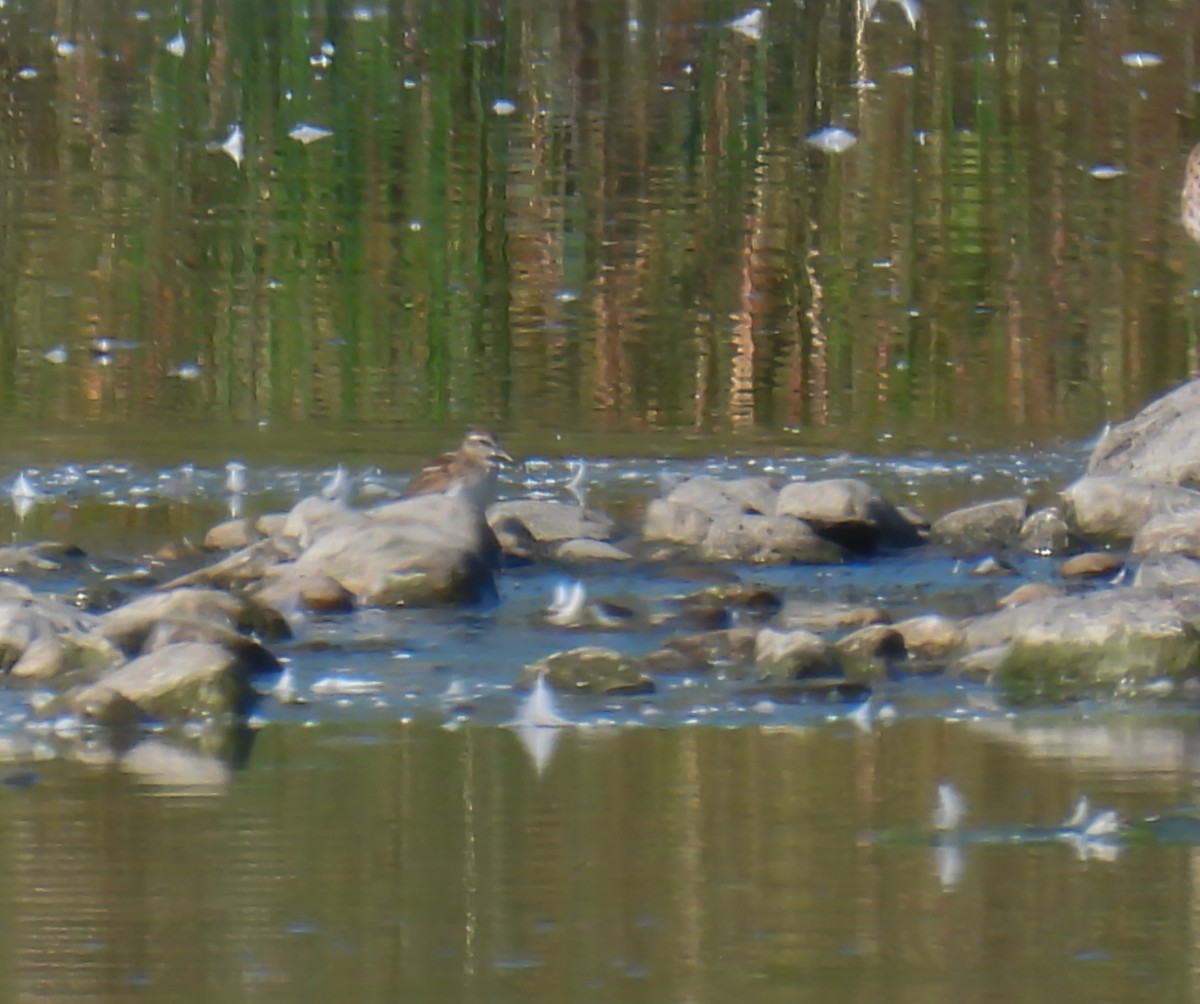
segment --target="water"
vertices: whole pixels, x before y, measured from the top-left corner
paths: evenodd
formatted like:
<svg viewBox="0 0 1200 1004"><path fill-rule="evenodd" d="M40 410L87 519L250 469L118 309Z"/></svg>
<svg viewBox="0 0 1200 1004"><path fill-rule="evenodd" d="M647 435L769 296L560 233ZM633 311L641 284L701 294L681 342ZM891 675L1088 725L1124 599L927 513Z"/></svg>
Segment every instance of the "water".
<svg viewBox="0 0 1200 1004"><path fill-rule="evenodd" d="M1089 437L1200 368L1196 297L1200 257L1179 220L1179 186L1197 132L1196 9L1167 1L1097 4L779 2L763 7L647 1L587 6L528 3L135 5L9 0L0 12L0 486L24 472L38 494L25 513L0 506L0 540L72 542L86 551L16 577L67 598L101 584L121 598L162 572L159 547L197 541L216 520L288 508L344 464L359 500L391 490L471 423L493 424L525 466L507 474L502 494L565 498L577 458L588 458L588 501L630 528L662 485L685 475L862 476L931 516L957 504L1018 493L1045 502L1083 467ZM870 705L765 703L725 678L676 677L645 698L560 698L566 729L516 730L520 669L558 647L597 642L640 654L667 639L677 597L730 574L786 595L880 604L893 614L984 609L1007 587L933 554L830 568L581 571L590 596L626 603L644 620L636 632L556 630L540 616L564 570L541 567L506 572L496 606L465 612L392 611L310 619L297 640L277 646L305 703L264 702L247 729L168 730L126 751L24 721L29 690L0 691L1 997L99 1000L590 999L1184 1000L1193 997L1191 861L1196 846L1195 723L1188 707L1077 706L1009 714L986 689L934 678L881 686ZM1112 845L1080 847L1055 832L1080 796L1126 821ZM957 833L933 832L938 785L959 790L968 812ZM227 462L246 463L244 492L225 491ZM808 142L833 127L845 149ZM1023 579L1052 572L1027 558Z"/></svg>

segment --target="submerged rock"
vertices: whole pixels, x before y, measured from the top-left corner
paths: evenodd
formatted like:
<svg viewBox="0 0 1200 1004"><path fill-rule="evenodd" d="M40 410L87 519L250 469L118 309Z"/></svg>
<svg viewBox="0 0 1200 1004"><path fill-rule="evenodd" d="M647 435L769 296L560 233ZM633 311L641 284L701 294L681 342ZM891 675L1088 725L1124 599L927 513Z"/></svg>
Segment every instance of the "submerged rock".
<svg viewBox="0 0 1200 1004"><path fill-rule="evenodd" d="M653 682L642 671L635 660L614 650L595 646L585 646L552 654L525 668L518 683L518 687L532 687L537 677L541 674L554 689L569 692L634 695L652 693L656 690Z"/></svg>

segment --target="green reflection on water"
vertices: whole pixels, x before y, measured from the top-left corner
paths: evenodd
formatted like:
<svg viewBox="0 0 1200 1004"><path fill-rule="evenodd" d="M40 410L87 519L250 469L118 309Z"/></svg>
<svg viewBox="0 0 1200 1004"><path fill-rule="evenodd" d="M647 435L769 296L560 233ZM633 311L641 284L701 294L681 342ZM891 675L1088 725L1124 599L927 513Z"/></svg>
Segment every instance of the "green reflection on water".
<svg viewBox="0 0 1200 1004"><path fill-rule="evenodd" d="M887 3L867 22L856 3L770 6L759 43L723 27L735 7L656 3L557 9L538 4L279 7L213 1L183 15L166 2L135 6L11 4L2 10L0 168L5 196L0 301L0 418L20 432L59 418L73 423L210 425L230 443L245 422L380 423L428 428L485 420L508 431L618 433L648 428L754 439L794 427L857 449L887 432L896 444L1006 443L1084 434L1195 368L1188 297L1194 268L1177 215L1177 187L1188 142L1177 109L1195 104L1176 6L1160 0L1127 24L1050 5L1015 16L1003 0L967 6L932 0L914 29ZM853 130L859 142L841 156L811 149L804 137L830 122ZM135 341L101 367L87 347L96 335ZM1163 53L1161 67L1129 68L1118 56L1133 47ZM245 135L241 162L219 149L236 123ZM288 134L303 123L332 131L307 144ZM1087 168L1115 162L1126 174L1100 181ZM42 355L60 345L71 353L59 367ZM196 379L170 375L198 362ZM187 49L167 51L177 32Z"/></svg>

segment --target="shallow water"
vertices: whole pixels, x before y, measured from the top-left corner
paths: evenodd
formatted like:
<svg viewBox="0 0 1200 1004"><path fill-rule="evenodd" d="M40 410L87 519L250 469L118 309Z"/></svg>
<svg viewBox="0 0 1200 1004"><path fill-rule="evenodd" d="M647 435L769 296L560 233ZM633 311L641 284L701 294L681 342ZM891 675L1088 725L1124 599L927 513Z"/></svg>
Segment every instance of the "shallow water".
<svg viewBox="0 0 1200 1004"><path fill-rule="evenodd" d="M1045 502L1084 466L1088 437L1200 368L1199 255L1176 218L1184 160L1198 133L1200 6L1165 1L1096 4L775 2L756 21L730 2L336 4L6 2L0 14L0 485L24 473L39 494L23 512L0 504L0 540L76 543L86 552L17 576L38 590L112 603L154 583L160 546L198 539L218 519L286 509L344 464L360 503L392 490L472 422L493 424L525 465L507 474L502 494L559 497L585 457L587 501L632 528L648 499L687 474L864 477L927 514L1012 493ZM670 636L679 596L733 575L785 595L880 605L893 615L985 610L1018 579L977 578L970 565L925 552L828 568L508 569L496 604L468 611L378 611L306 620L295 640L277 646L301 703L264 699L245 729L172 728L121 751L58 722L28 722L38 691L0 690L0 997L98 1000L559 999L1184 1000L1195 996L1192 873L1197 834L1194 708L1085 706L1010 713L985 688L934 678L887 681L867 704L789 703L744 691L737 680L675 676L645 698L560 698L566 728L514 729L520 668L553 650L593 642L641 654ZM547 626L540 614L567 575L634 611L638 630L570 631ZM1081 795L1125 822L1112 839L1086 840L1061 826ZM957 829L934 832L936 790L959 790L969 811ZM840 154L807 142L829 125L857 140ZM226 491L228 461L246 463L244 491ZM1019 558L1020 580L1049 577L1048 565Z"/></svg>

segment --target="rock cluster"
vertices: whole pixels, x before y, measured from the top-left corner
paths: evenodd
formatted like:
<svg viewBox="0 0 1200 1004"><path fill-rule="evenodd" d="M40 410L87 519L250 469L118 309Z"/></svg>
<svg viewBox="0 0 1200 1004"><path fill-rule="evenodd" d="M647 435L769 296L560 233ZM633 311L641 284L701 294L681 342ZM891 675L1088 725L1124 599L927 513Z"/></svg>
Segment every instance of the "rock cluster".
<svg viewBox="0 0 1200 1004"><path fill-rule="evenodd" d="M137 730L147 721L240 721L276 683L283 668L270 648L307 614L331 615L369 607L475 604L496 595L496 573L507 562L550 562L563 569L613 563L652 568L668 562L761 567L880 560L918 548L971 563L978 574L1009 575L1012 555L1037 555L1055 562L1055 580L1015 584L988 611L933 611L895 620L885 605L795 596L733 580L681 596L670 610L639 609L589 600L582 586L564 591L543 619L546 631L674 629L670 639L637 654L591 645L564 648L530 664L521 685L543 677L552 687L577 692L644 696L680 673L717 675L748 700L857 700L906 676L942 672L989 684L1014 702L1190 693L1200 679L1200 381L1170 393L1100 439L1083 476L1039 508L1020 497L985 501L926 522L861 480L688 479L645 505L639 522L628 526L584 506L530 498L496 503L484 512L465 497L426 493L360 510L324 497L302 499L290 511L217 525L205 541L217 558L111 610L90 610L33 591L13 578L0 580L0 665L12 680L40 688L43 712L90 724ZM14 577L65 557L47 546L5 549L4 563Z"/></svg>

